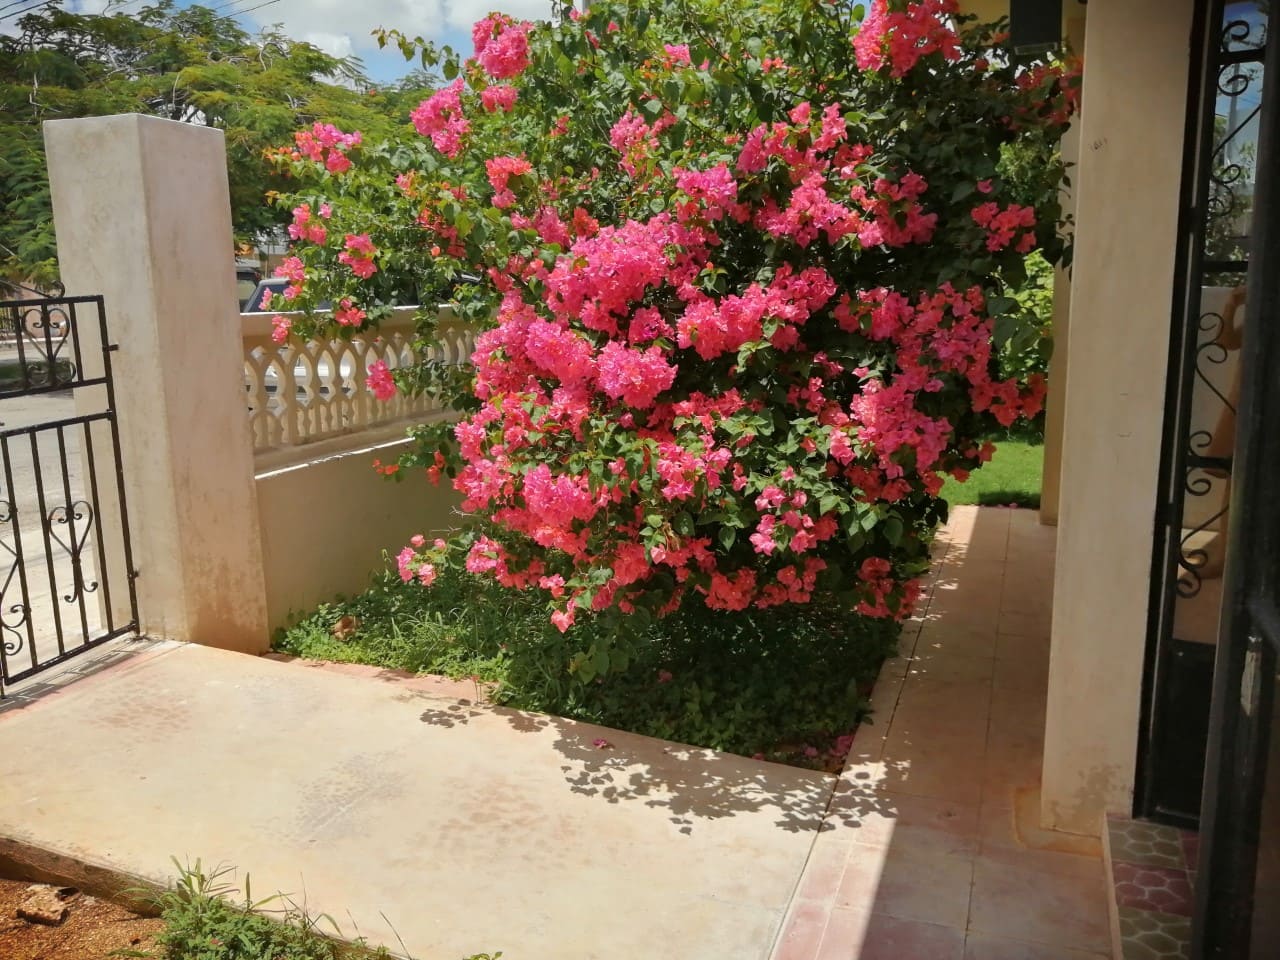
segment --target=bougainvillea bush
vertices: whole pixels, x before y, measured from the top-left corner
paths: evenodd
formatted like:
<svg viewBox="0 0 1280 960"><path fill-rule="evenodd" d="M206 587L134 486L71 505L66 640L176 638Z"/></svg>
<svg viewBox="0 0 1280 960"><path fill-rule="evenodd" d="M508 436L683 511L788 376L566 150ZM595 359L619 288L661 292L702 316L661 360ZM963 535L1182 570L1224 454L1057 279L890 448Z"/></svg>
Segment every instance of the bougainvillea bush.
<svg viewBox="0 0 1280 960"><path fill-rule="evenodd" d="M430 366L368 373L374 391L452 389L461 421L419 431L420 450L399 466L447 475L480 523L447 544L416 538L399 557L402 577L430 586L442 563L458 562L513 589L541 592L559 631L591 618L590 647L570 650L569 672L584 681L627 667L654 620L678 610L755 611L822 600L867 618L902 619L911 613L945 507L937 495L946 476L962 476L990 455L981 437L1041 410L1043 379L999 378L997 341L1010 338L1027 255L1061 259L1056 143L1072 113L1074 79L1057 63L1013 58L997 31L956 16L953 0L852 4L819 0L597 2L536 26L495 14L475 25L473 55L438 59L446 83L412 113L414 130L396 142L371 146L327 127L305 132L280 157L298 179L287 307L335 303L331 318L304 313L277 319L278 338L363 330L391 308L447 287L460 313L485 326L469 369L460 377ZM418 42L388 35L410 51Z"/></svg>

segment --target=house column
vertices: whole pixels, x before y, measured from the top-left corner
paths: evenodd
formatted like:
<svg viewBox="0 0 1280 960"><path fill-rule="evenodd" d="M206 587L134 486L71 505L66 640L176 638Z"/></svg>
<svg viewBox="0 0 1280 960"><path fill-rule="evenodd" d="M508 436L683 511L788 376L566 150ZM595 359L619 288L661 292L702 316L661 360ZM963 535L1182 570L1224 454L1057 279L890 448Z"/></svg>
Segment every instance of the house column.
<svg viewBox="0 0 1280 960"><path fill-rule="evenodd" d="M1043 774L1042 813L1046 827L1097 835L1104 811L1128 811L1132 802L1152 560L1152 549L1170 331L1193 0L1130 0L1089 6L1084 53L1085 68L1076 188L1076 238L1070 298L1055 587Z"/></svg>

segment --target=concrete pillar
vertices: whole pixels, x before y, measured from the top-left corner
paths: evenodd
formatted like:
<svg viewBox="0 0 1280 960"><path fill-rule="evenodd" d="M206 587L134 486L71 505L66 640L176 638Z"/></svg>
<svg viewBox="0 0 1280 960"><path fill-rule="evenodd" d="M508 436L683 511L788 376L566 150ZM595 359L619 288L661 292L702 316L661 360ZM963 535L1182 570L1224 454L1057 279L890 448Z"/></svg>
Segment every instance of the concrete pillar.
<svg viewBox="0 0 1280 960"><path fill-rule="evenodd" d="M1059 268L1055 271L1052 328L1054 351L1050 361L1046 404L1040 522L1047 525L1057 525L1059 516L1063 431L1065 416L1071 282L1069 270ZM1085 39L1085 18L1071 9L1075 4L1068 4L1064 18L1063 32L1069 49L1079 55L1083 50ZM1080 161L1080 123L1078 119L1062 138L1060 149L1064 160L1069 163L1068 178L1073 181ZM1075 191L1065 184L1060 192L1063 214L1075 218Z"/></svg>
<svg viewBox="0 0 1280 960"><path fill-rule="evenodd" d="M1041 500L1039 519L1042 524L1057 526L1060 506L1063 441L1066 403L1067 363L1070 327L1071 282L1068 270L1060 267L1054 271L1052 329L1053 349L1048 372L1048 390L1046 399ZM1063 139L1063 155L1078 156L1078 134L1074 128ZM1063 210L1073 210L1074 199L1067 199Z"/></svg>
<svg viewBox="0 0 1280 960"><path fill-rule="evenodd" d="M1056 571L1041 810L1046 827L1097 835L1104 811L1130 809L1139 722L1157 480L1163 420L1193 0L1130 0L1126 3L1090 4L1087 24L1079 167L1076 171L1077 230L1071 294Z"/></svg>
<svg viewBox="0 0 1280 960"><path fill-rule="evenodd" d="M62 278L69 294L103 294L111 337L120 347L112 356L126 492L132 530L142 633L259 653L269 642L251 440L244 402L243 373L223 132L136 114L47 122L44 128Z"/></svg>

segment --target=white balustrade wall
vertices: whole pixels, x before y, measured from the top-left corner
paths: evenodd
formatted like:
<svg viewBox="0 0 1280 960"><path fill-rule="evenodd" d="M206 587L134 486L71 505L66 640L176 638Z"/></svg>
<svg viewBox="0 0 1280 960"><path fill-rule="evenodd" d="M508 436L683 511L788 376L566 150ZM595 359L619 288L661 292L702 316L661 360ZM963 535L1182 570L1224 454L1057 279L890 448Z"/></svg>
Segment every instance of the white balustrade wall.
<svg viewBox="0 0 1280 960"><path fill-rule="evenodd" d="M298 342L294 337L279 345L271 339L271 314L241 314L246 389L254 452L260 463L282 462L292 456L285 450L339 437L351 437L353 443L360 444L359 433L380 432L392 425L429 420L449 414L434 398L398 393L387 402L376 398L367 385L368 370L380 360L391 370L413 365L426 358L457 365L466 362L474 348L474 330L442 310L433 342L416 345L414 308L400 308L383 321L377 330L354 335L352 339Z"/></svg>
<svg viewBox="0 0 1280 960"><path fill-rule="evenodd" d="M365 588L371 571L383 566L383 553L395 553L415 533L441 533L458 524L460 498L446 482L433 488L418 470L396 483L373 470L374 460L393 465L413 444L405 435L412 425L455 416L432 398L398 393L387 402L375 398L366 381L370 366L381 360L393 371L429 358L457 365L467 362L474 348L475 331L446 312L439 314L436 335L430 343L416 344L414 308L399 309L376 329L344 340L275 343L271 338L271 314L241 315L245 384L263 548L268 621L274 629L339 593L350 594Z"/></svg>

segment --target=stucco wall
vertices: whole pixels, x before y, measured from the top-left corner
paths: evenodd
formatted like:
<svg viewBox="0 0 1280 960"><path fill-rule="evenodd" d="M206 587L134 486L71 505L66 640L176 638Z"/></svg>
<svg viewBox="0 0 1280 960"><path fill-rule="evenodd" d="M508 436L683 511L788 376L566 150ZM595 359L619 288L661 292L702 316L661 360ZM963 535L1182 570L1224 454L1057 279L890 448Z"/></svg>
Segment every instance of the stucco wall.
<svg viewBox="0 0 1280 960"><path fill-rule="evenodd" d="M1090 4L1084 51L1085 69L1077 192L1077 239L1072 281L1056 574L1043 781L1043 812L1046 826L1096 835L1105 810L1128 811L1132 797L1169 334L1193 0L1130 0L1123 4Z"/></svg>
<svg viewBox="0 0 1280 960"><path fill-rule="evenodd" d="M379 475L370 466L375 458L392 464L409 442L400 440L261 474L256 479L264 559L268 619L272 631L339 593L352 594L368 586L371 571L383 568L382 551L396 553L413 534L443 531L456 525L459 500L446 481L434 488L418 470L398 484Z"/></svg>

